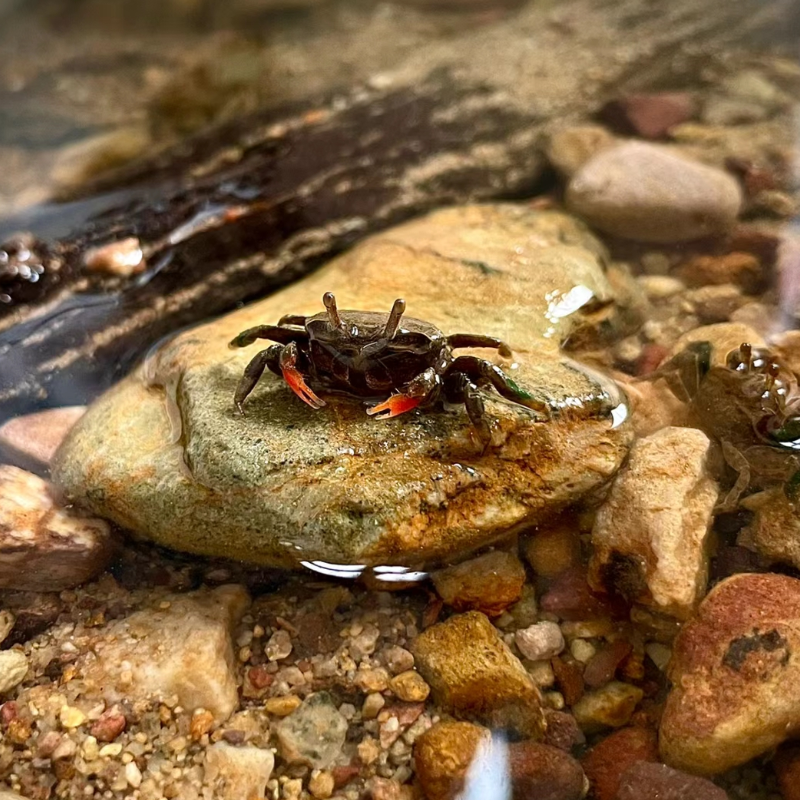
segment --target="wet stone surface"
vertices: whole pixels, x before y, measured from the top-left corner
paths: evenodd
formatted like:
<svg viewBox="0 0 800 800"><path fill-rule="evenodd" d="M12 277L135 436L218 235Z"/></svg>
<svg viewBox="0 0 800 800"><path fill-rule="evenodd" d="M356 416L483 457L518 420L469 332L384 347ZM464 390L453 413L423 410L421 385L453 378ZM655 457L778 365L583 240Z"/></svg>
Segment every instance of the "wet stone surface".
<svg viewBox="0 0 800 800"><path fill-rule="evenodd" d="M611 333L620 323L612 289L602 268L602 248L583 226L564 214L498 204L441 211L368 240L308 278L270 298L175 338L133 375L98 401L74 430L57 456L53 475L69 499L151 540L181 550L282 566L313 562L366 564L422 562L469 551L517 527L541 519L606 482L617 471L630 440L628 425L619 423L623 400L614 385L561 354L558 343L571 334L588 340L599 331ZM386 422L367 417L363 401L326 396L327 406L317 412L304 405L279 378L267 373L249 399L246 416L235 414L232 399L239 377L259 345L232 352L226 344L242 330L259 323L275 323L284 313L318 314L323 292L334 291L341 307L387 311L397 296L405 297L408 315L431 322L447 333L473 332L500 337L514 349L513 361L497 361L533 397L536 410L483 393L493 425L493 443L483 454L463 407L415 411ZM496 359L492 351L476 350L473 354Z"/></svg>

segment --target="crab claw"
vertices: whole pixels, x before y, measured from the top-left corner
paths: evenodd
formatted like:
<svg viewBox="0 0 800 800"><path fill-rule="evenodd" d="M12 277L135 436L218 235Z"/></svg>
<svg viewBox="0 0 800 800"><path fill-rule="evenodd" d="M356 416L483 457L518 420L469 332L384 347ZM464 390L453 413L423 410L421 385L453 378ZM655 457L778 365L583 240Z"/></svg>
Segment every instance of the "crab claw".
<svg viewBox="0 0 800 800"><path fill-rule="evenodd" d="M386 419L397 416L411 410L419 405L424 398L422 397L416 397L404 394L397 394L391 396L384 402L367 409L367 414L373 416L377 416L381 419Z"/></svg>
<svg viewBox="0 0 800 800"><path fill-rule="evenodd" d="M327 404L314 393L312 389L307 385L303 376L295 367L282 365L281 370L285 381L290 388L297 396L314 409L319 409Z"/></svg>

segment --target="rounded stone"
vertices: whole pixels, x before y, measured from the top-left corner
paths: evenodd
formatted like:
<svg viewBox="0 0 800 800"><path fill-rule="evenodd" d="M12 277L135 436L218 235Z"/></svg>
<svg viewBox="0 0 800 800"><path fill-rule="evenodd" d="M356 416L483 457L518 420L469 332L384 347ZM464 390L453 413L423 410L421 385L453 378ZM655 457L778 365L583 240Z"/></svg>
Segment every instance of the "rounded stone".
<svg viewBox="0 0 800 800"><path fill-rule="evenodd" d="M664 146L631 141L600 152L581 167L572 178L567 188L566 201L569 208L598 228L610 234L639 241L668 243L691 240L724 232L735 222L742 204L742 193L735 179L722 171L687 158Z"/></svg>
<svg viewBox="0 0 800 800"><path fill-rule="evenodd" d="M440 211L373 237L298 283L258 303L177 336L149 358L143 367L96 401L56 454L53 475L67 498L141 536L177 550L279 566L304 566L324 572L355 576L366 566L423 563L472 551L523 525L535 524L607 482L622 462L632 435L616 385L563 355L558 344L578 329L622 324L614 293L603 268L602 248L581 223L563 214L507 205L462 207ZM486 409L493 422L493 445L482 453L463 407L418 409L391 420L367 417L363 400L326 395L326 408L311 410L276 375L266 374L249 397L245 417L234 412L233 396L244 369L259 347L230 350L226 344L246 327L275 322L285 313L316 314L326 291L334 291L343 308L387 311L398 296L404 296L409 315L428 321L448 334L465 331L499 337L514 349L513 363L500 362L532 396L529 408L485 392ZM497 360L497 353L476 349L475 354Z"/></svg>

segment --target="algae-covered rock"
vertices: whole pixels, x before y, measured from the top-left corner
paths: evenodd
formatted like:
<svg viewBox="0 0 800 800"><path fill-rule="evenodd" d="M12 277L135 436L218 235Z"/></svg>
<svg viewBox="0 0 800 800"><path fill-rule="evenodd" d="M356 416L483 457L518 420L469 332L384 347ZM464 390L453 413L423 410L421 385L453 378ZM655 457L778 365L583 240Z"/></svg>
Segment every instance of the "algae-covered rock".
<svg viewBox="0 0 800 800"><path fill-rule="evenodd" d="M318 561L339 564L418 563L474 549L524 524L535 523L604 483L618 468L631 437L616 386L561 354L559 344L567 338L610 333L617 319L613 293L604 273L602 248L581 224L565 215L508 204L445 209L370 238L309 277L260 302L175 337L133 374L94 404L55 456L54 477L68 498L155 542L181 550L285 566ZM268 372L248 400L246 416L235 413L232 396L244 368L260 345L231 352L226 345L239 331L259 323L276 323L283 314L318 314L323 292L334 291L342 308L387 311L396 297L405 297L408 315L434 323L447 334L464 331L499 336L514 349L513 361L497 361L548 410L534 411L485 391L486 407L494 423L492 446L482 452L463 406L417 410L385 422L368 417L358 399L326 396L327 407L314 411L300 401L280 379ZM493 350L472 352L496 360Z"/></svg>

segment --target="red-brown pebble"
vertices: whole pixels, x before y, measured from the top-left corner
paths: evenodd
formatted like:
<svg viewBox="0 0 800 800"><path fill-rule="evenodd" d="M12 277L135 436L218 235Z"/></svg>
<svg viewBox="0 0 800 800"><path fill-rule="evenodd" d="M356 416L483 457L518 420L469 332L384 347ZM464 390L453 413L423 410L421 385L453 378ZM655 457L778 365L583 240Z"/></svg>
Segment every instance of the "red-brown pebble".
<svg viewBox="0 0 800 800"><path fill-rule="evenodd" d="M585 567L570 568L554 578L540 600L540 606L543 611L556 614L563 620L581 621L598 617L617 616L624 611L619 604L615 604L608 598L592 592L588 583Z"/></svg>
<svg viewBox="0 0 800 800"><path fill-rule="evenodd" d="M629 727L616 731L601 741L584 756L581 763L591 785L595 800L614 800L619 789L622 775L632 766L640 762L658 762L657 736L655 732L649 728Z"/></svg>
<svg viewBox="0 0 800 800"><path fill-rule="evenodd" d="M681 264L674 273L690 287L696 287L712 285L734 284L748 294L756 294L765 288L766 275L758 258L751 253L743 252L732 252L724 255L699 255Z"/></svg>
<svg viewBox="0 0 800 800"><path fill-rule="evenodd" d="M523 741L510 744L508 752L512 784L512 797L516 800L578 800L583 796L584 780L583 770L578 762L562 750L548 745L530 741Z"/></svg>
<svg viewBox="0 0 800 800"><path fill-rule="evenodd" d="M568 706L572 706L579 701L583 695L585 686L581 667L575 662L557 657L551 660L551 664L555 677L557 685L563 695Z"/></svg>
<svg viewBox="0 0 800 800"><path fill-rule="evenodd" d="M585 743L585 737L573 715L569 713L553 709L549 709L545 711L546 729L544 743L558 748L567 752L571 751L574 746Z"/></svg>
<svg viewBox="0 0 800 800"><path fill-rule="evenodd" d="M248 672L248 677L251 684L255 689L260 690L267 688L274 682L274 676L266 671L265 667L261 666L254 666Z"/></svg>
<svg viewBox="0 0 800 800"><path fill-rule="evenodd" d="M778 750L773 760L773 765L783 799L784 800L800 800L800 744L782 745Z"/></svg>
<svg viewBox="0 0 800 800"><path fill-rule="evenodd" d="M583 679L586 685L592 688L600 687L613 679L620 664L628 657L632 650L631 643L622 639L603 645L587 664L583 674Z"/></svg>
<svg viewBox="0 0 800 800"><path fill-rule="evenodd" d="M0 723L5 727L14 719L17 717L18 710L16 701L7 701L0 706Z"/></svg>
<svg viewBox="0 0 800 800"><path fill-rule="evenodd" d="M729 800L725 791L707 779L687 774L658 763L641 762L629 768L621 778L620 787L614 800Z"/></svg>
<svg viewBox="0 0 800 800"><path fill-rule="evenodd" d="M91 735L95 737L98 742L112 742L125 730L127 722L125 716L113 709L108 709L102 713L100 717L93 723L90 729Z"/></svg>
<svg viewBox="0 0 800 800"><path fill-rule="evenodd" d="M646 139L658 139L664 137L672 127L691 119L695 110L694 99L686 92L664 92L662 93L637 93L624 96L606 105L602 112L604 117L611 124L627 133L633 133Z"/></svg>
<svg viewBox="0 0 800 800"><path fill-rule="evenodd" d="M431 577L438 593L445 603L457 611L478 610L490 617L499 616L504 610L520 599L526 576L524 566L514 554L501 550L493 551L453 566L434 572Z"/></svg>

